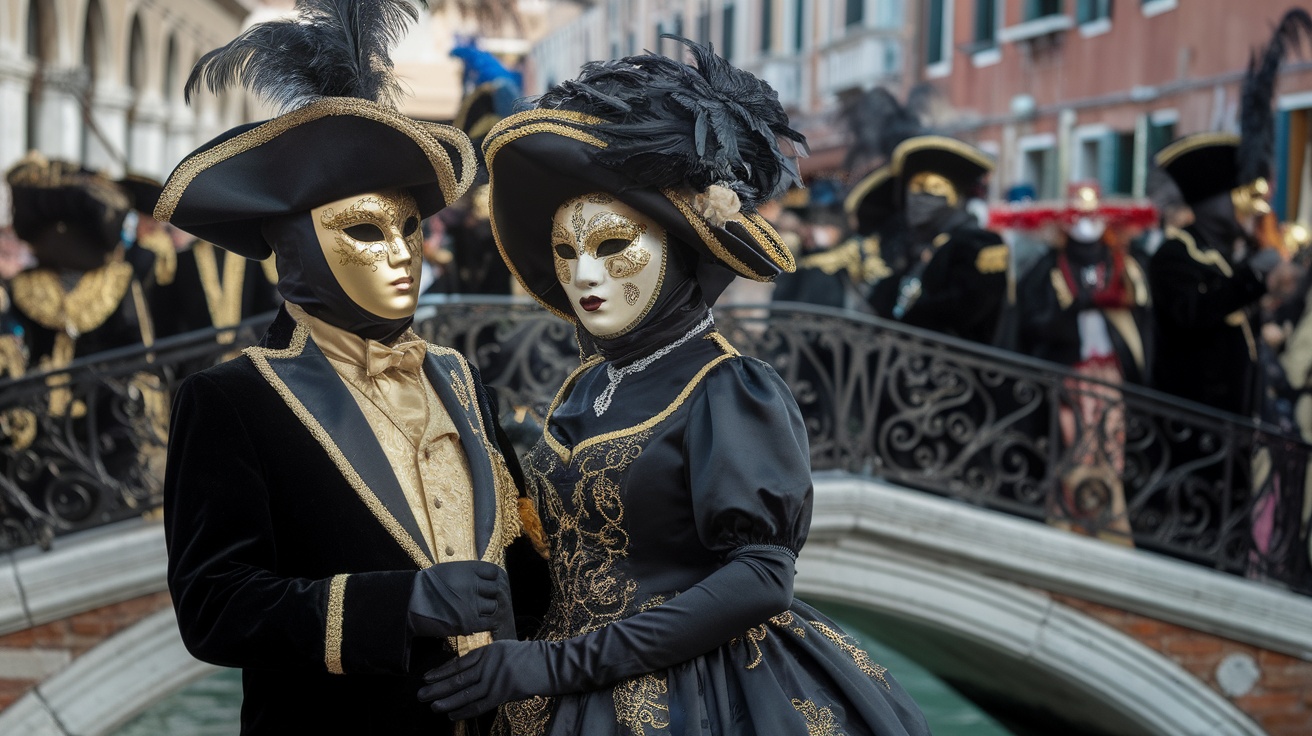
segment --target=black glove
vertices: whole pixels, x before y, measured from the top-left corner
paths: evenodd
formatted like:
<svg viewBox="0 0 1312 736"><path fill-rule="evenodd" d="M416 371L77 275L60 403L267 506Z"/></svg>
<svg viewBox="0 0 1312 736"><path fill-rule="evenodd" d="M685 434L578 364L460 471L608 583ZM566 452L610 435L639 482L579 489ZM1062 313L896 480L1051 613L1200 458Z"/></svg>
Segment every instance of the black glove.
<svg viewBox="0 0 1312 736"><path fill-rule="evenodd" d="M502 703L537 695L557 695L562 693L551 685L558 679L551 672L559 667L560 644L555 642L503 640L492 642L427 673L424 678L427 685L419 691L419 701L430 703L434 712L447 714L452 720L471 718L493 710Z"/></svg>
<svg viewBox="0 0 1312 736"><path fill-rule="evenodd" d="M491 631L496 638L516 636L507 575L504 569L494 564L481 561L453 561L435 565L418 572L413 583L409 604L408 620L414 637L446 637Z"/></svg>
<svg viewBox="0 0 1312 736"><path fill-rule="evenodd" d="M534 695L553 696L598 689L639 674L658 671L708 652L785 609L792 603L793 553L783 547L760 545L740 548L730 554L727 564L696 585L666 603L586 634L559 642L498 641L450 661L424 675L429 685L419 691L419 700L430 703L433 710L457 720L488 711L502 703Z"/></svg>

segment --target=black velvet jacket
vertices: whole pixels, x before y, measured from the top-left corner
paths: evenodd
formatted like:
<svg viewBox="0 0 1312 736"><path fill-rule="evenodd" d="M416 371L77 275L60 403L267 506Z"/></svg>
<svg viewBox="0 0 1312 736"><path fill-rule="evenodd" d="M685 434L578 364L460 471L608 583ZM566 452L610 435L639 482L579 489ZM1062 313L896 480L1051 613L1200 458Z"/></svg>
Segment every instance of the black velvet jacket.
<svg viewBox="0 0 1312 736"><path fill-rule="evenodd" d="M165 483L165 518L169 559L168 578L182 637L189 650L201 660L243 669L242 733L450 734L454 725L415 699L422 673L452 655L445 641L410 639L406 619L413 578L435 558L425 543L388 461L354 399L308 334L283 309L260 345L235 359L193 375L183 383L176 398ZM494 412L473 368L456 352L431 345L423 370L458 427L473 483L476 547L484 560L502 563L508 543L518 534L517 491L495 442Z"/></svg>
<svg viewBox="0 0 1312 736"><path fill-rule="evenodd" d="M902 317L902 321L911 325L988 344L993 341L1007 293L1007 247L996 233L971 226L961 226L939 235L934 240L934 256L920 275L920 295ZM890 314L908 270L880 282L871 300L877 314ZM908 268L915 269L914 259Z"/></svg>
<svg viewBox="0 0 1312 736"><path fill-rule="evenodd" d="M1191 229L1172 231L1150 261L1148 275L1156 318L1155 383L1156 389L1219 409L1247 416L1253 412L1259 376L1256 366L1256 342L1245 308L1263 295L1266 285L1244 264L1231 264L1223 254Z"/></svg>

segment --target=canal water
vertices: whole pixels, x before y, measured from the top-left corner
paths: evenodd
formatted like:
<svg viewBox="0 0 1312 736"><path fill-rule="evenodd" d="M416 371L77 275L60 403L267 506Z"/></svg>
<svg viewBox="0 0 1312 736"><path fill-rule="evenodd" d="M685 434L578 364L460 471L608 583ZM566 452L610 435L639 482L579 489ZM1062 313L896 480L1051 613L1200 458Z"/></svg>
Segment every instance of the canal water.
<svg viewBox="0 0 1312 736"><path fill-rule="evenodd" d="M935 736L1013 736L1013 732L1005 728L957 692L888 644L879 640L850 609L821 605L816 607L837 622L871 654L874 661L887 668L916 700L924 712ZM119 731L115 736L237 736L242 695L240 673L234 670L225 670L181 689L136 718Z"/></svg>

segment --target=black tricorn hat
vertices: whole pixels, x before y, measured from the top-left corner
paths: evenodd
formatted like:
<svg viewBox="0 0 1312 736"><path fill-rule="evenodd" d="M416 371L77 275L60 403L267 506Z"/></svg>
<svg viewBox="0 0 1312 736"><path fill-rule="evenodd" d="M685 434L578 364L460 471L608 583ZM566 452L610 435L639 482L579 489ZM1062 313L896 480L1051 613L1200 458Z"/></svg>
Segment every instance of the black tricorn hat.
<svg viewBox="0 0 1312 736"><path fill-rule="evenodd" d="M855 217L857 233L864 236L873 234L879 230L889 217L896 213L897 195L895 185L896 179L891 165L884 165L867 174L850 190L844 201L844 209L847 214Z"/></svg>
<svg viewBox="0 0 1312 736"><path fill-rule="evenodd" d="M121 189L126 193L130 200L132 210L149 214L153 213L158 202L163 186L161 182L151 177L143 175L130 173L116 182Z"/></svg>
<svg viewBox="0 0 1312 736"><path fill-rule="evenodd" d="M578 79L560 84L538 99L539 108L517 113L499 122L483 142L491 186L490 213L494 236L502 256L521 285L550 311L570 321L575 317L556 275L550 245L552 218L559 205L578 195L605 191L648 216L698 254L698 278L707 302L711 304L735 274L763 282L796 268L790 250L766 220L754 211L757 204L780 195L798 179L794 162L779 149L781 139L804 144L803 136L790 129L776 93L765 83L714 55L710 48L674 37L689 47L698 65L694 67L662 56L644 55L585 65ZM732 201L728 210L707 204Z"/></svg>
<svg viewBox="0 0 1312 736"><path fill-rule="evenodd" d="M477 163L468 136L453 127L411 120L394 108L400 92L388 51L418 14L410 0L297 0L294 17L257 24L224 47L207 53L196 65L187 84L187 96L204 84L216 93L239 81L252 92L280 105L286 112L270 120L232 128L187 156L168 178L154 212L155 219L170 222L199 237L249 258L264 259L272 252L260 231L266 219L306 211L339 199L371 191L402 188L413 195L424 218L460 197L472 182Z"/></svg>
<svg viewBox="0 0 1312 736"><path fill-rule="evenodd" d="M402 188L414 196L422 217L428 217L463 195L472 182L476 166L472 145L464 134L449 126L415 121L383 105L358 98L324 97L275 119L231 129L187 156L169 177L155 211L155 220L167 221L203 239L252 259L263 260L272 252L260 231L266 218L313 209L328 202L369 191Z"/></svg>
<svg viewBox="0 0 1312 736"><path fill-rule="evenodd" d="M1156 154L1155 163L1177 184L1185 203L1192 205L1241 186L1238 156L1240 136L1227 133L1198 133L1179 139Z"/></svg>
<svg viewBox="0 0 1312 736"><path fill-rule="evenodd" d="M105 255L120 243L123 221L130 207L129 198L116 183L102 175L70 162L48 159L33 150L8 171L6 179L11 191L12 225L16 235L31 245L41 261L54 261L60 252L71 251ZM82 262L86 258L73 258Z"/></svg>
<svg viewBox="0 0 1312 736"><path fill-rule="evenodd" d="M909 138L897 145L893 152L890 165L899 182L899 190L903 190L913 177L922 172L932 172L950 180L963 199L970 197L982 177L994 169L993 161L982 151L956 138L938 135L923 135ZM897 191L898 198L904 197L904 191Z"/></svg>

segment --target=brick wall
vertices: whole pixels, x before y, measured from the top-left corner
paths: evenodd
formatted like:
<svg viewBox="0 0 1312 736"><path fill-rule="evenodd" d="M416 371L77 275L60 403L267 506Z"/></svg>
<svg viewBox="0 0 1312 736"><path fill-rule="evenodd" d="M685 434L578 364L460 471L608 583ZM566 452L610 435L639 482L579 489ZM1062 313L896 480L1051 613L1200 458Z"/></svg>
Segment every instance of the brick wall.
<svg viewBox="0 0 1312 736"><path fill-rule="evenodd" d="M171 605L168 593L158 593L78 614L65 619L0 637L0 710L7 708L34 687L101 642L152 614Z"/></svg>
<svg viewBox="0 0 1312 736"><path fill-rule="evenodd" d="M1125 633L1172 660L1217 692L1226 695L1218 682L1217 670L1222 661L1231 654L1245 654L1256 662L1260 675L1249 693L1236 697L1225 696L1263 727L1272 736L1305 736L1312 733L1312 662L1269 651L1184 627L1067 596L1053 594L1053 598Z"/></svg>

